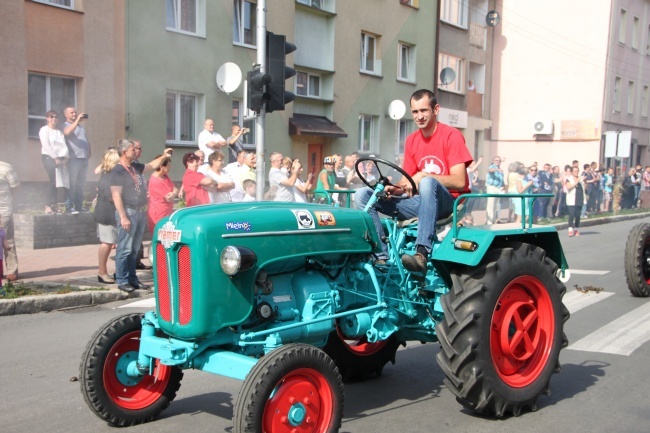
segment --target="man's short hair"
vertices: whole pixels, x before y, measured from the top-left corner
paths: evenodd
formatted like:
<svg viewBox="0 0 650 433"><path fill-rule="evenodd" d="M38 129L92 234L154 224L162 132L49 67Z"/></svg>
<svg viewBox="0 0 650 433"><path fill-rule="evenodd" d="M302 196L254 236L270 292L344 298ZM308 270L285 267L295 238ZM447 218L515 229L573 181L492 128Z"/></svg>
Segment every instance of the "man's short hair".
<svg viewBox="0 0 650 433"><path fill-rule="evenodd" d="M134 144L131 140L125 139L120 139L119 141L118 139L117 150L119 155L122 156L125 151L131 146L134 146Z"/></svg>
<svg viewBox="0 0 650 433"><path fill-rule="evenodd" d="M422 99L424 96L428 96L430 100L430 107L433 109L437 104L437 100L434 93L431 91L427 89L421 89L416 91L411 95L411 96L410 100L414 100L418 101Z"/></svg>
<svg viewBox="0 0 650 433"><path fill-rule="evenodd" d="M256 185L256 181L252 179L245 179L242 183L242 187L245 189L251 187L251 186Z"/></svg>

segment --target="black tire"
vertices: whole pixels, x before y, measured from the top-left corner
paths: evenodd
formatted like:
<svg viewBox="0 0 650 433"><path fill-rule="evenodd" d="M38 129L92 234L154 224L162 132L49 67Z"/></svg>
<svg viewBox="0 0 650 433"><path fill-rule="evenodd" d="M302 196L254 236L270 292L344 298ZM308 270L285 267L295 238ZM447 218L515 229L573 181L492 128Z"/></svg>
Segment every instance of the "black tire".
<svg viewBox="0 0 650 433"><path fill-rule="evenodd" d="M646 223L641 223L633 227L628 236L625 252L625 259L624 264L626 280L629 289L633 296L638 297L646 297L650 296L650 229L650 224Z"/></svg>
<svg viewBox="0 0 650 433"><path fill-rule="evenodd" d="M394 335L386 340L375 343L368 343L365 337L360 339L349 339L344 336L337 323L337 329L331 332L327 342L323 349L332 359L336 364L345 383L365 380L375 377L380 377L383 371L384 366L389 362L395 365L395 355L400 343Z"/></svg>
<svg viewBox="0 0 650 433"><path fill-rule="evenodd" d="M313 346L295 343L281 346L262 357L247 376L235 404L233 421L235 433L282 433L294 431L310 431L316 433L331 433L338 432L341 424L343 408L343 382L334 362L321 350Z"/></svg>
<svg viewBox="0 0 650 433"><path fill-rule="evenodd" d="M148 374L132 383L125 383L126 376L119 371L120 360L127 360L137 356L142 318L142 314L128 314L114 318L97 331L90 340L83 354L80 366L80 383L82 393L87 404L96 415L111 424L118 426L132 426L153 420L174 400L184 373L179 367L164 366L157 361L153 376Z"/></svg>
<svg viewBox="0 0 650 433"><path fill-rule="evenodd" d="M447 376L445 382L461 404L481 414L501 417L510 413L517 416L524 410L536 410L536 400L541 393L549 394L549 384L552 374L560 371L559 351L569 343L562 329L570 314L561 302L566 290L556 276L557 265L547 258L544 250L535 246L518 243L490 251L479 266L452 270L453 288L441 298L446 317L436 328L441 345L437 360Z"/></svg>

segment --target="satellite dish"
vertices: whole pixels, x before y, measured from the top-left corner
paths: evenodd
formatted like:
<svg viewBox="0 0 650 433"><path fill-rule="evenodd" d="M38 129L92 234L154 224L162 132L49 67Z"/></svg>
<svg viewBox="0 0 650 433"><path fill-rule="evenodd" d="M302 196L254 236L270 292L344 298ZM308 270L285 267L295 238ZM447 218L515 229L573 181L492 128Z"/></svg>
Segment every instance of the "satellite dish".
<svg viewBox="0 0 650 433"><path fill-rule="evenodd" d="M235 64L231 62L227 62L220 67L216 75L216 79L217 87L222 91L227 94L229 94L238 88L241 83L242 79L242 73L239 67Z"/></svg>
<svg viewBox="0 0 650 433"><path fill-rule="evenodd" d="M442 85L448 85L454 82L456 75L455 71L452 68L448 67L444 67L440 73L440 80Z"/></svg>
<svg viewBox="0 0 650 433"><path fill-rule="evenodd" d="M402 119L406 111L406 106L404 102L400 100L393 100L388 107L388 116L394 120L398 120Z"/></svg>

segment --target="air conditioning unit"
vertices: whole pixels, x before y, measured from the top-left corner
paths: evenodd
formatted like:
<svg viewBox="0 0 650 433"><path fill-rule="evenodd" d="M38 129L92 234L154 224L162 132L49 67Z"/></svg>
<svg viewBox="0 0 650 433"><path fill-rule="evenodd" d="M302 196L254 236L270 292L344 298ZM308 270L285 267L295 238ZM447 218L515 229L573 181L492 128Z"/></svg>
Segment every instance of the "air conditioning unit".
<svg viewBox="0 0 650 433"><path fill-rule="evenodd" d="M534 121L532 135L553 135L553 123L551 119L543 119Z"/></svg>

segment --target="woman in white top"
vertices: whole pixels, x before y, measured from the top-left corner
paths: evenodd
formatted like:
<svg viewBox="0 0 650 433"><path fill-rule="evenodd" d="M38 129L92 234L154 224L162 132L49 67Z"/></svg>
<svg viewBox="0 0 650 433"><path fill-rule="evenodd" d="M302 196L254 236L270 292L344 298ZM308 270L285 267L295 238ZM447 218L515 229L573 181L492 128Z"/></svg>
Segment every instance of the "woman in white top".
<svg viewBox="0 0 650 433"><path fill-rule="evenodd" d="M68 184L66 164L68 159L68 150L63 133L57 127L57 121L58 115L55 111L51 110L46 113L47 124L40 129L39 136L42 145L41 152L43 165L48 175L50 182L46 196L45 209L45 214L54 214L58 204L57 193L57 174L59 177L60 185L64 187L66 182Z"/></svg>
<svg viewBox="0 0 650 433"><path fill-rule="evenodd" d="M219 150L215 150L208 158L209 169L205 171L205 175L211 178L217 182L216 189L212 189L208 190L211 203L225 203L231 201L230 191L236 186L230 175L223 171L224 163L224 154Z"/></svg>
<svg viewBox="0 0 650 433"><path fill-rule="evenodd" d="M294 185L294 198L295 202L305 203L308 201L306 194L312 189L313 185L313 173L309 173L306 182L301 179L303 169L302 165L299 169L298 176Z"/></svg>

